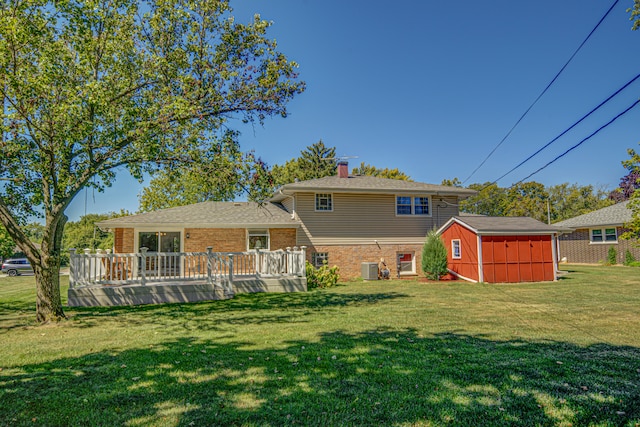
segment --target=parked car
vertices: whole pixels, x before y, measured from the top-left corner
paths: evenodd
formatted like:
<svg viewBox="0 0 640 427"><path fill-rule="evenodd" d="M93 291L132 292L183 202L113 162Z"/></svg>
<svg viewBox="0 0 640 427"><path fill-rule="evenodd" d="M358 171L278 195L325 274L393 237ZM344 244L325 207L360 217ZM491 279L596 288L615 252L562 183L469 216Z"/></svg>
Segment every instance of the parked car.
<svg viewBox="0 0 640 427"><path fill-rule="evenodd" d="M6 274L10 276L15 276L19 275L23 273L33 273L33 269L29 261L25 258L19 258L15 259L9 259L5 260L2 264L1 271Z"/></svg>

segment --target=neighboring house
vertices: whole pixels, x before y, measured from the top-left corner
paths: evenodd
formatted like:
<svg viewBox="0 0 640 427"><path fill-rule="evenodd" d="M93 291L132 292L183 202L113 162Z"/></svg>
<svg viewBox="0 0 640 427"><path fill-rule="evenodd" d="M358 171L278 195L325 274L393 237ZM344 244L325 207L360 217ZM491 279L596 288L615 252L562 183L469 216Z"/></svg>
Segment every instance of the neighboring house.
<svg viewBox="0 0 640 427"><path fill-rule="evenodd" d="M609 248L614 247L617 253L617 259L619 263L624 262L625 253L628 249L636 259L640 259L640 250L637 240L621 240L620 235L626 230L624 224L630 222L632 218L632 212L628 205L628 200L611 206L556 223L553 225L574 229L572 233L565 234L560 237L560 257L570 263L598 263L607 261Z"/></svg>
<svg viewBox="0 0 640 427"><path fill-rule="evenodd" d="M288 184L280 188L268 203L207 202L103 221L97 224L102 228L115 231L115 252L138 252L143 245L151 251L203 251L210 245L215 252L253 250L258 242L262 248L271 250L305 246L308 261L319 267L326 262L329 266L338 265L342 279L360 277L362 262L377 262L384 257L393 272L405 275L418 274L421 269L419 264L421 249L428 231L441 226L458 212L458 202L477 193L472 190L453 187L364 176L349 176L346 161L338 164L338 175Z"/></svg>
<svg viewBox="0 0 640 427"><path fill-rule="evenodd" d="M548 225L529 217L505 217L465 216L461 215L452 218L438 230L448 250L448 262L450 273L456 277L473 282L502 283L552 281L557 279L557 236L564 230L558 226Z"/></svg>

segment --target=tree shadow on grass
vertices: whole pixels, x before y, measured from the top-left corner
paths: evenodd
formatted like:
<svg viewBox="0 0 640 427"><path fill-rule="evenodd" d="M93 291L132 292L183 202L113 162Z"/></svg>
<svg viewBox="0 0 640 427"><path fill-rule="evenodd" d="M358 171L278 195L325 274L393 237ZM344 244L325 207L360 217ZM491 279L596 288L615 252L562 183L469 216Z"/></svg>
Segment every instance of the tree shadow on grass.
<svg viewBox="0 0 640 427"><path fill-rule="evenodd" d="M320 311L324 312L337 311L346 306L357 306L372 305L400 298L408 298L405 294L394 292L348 294L348 295L320 292L309 292L307 293L269 293L239 294L231 300L190 303L108 307L76 307L68 309L67 312L78 327L99 327L102 320L107 316L112 321L119 321L128 325L153 323L158 326L175 326L177 320L181 321L188 320L191 329L213 330L218 328L221 323L248 324L303 322L304 316Z"/></svg>
<svg viewBox="0 0 640 427"><path fill-rule="evenodd" d="M424 338L407 329L401 331L375 330L354 334L339 331L325 334L318 342L296 341L278 349L254 350L250 341L224 344L213 341L184 339L166 342L150 348L90 354L0 371L0 423L7 425L279 425L505 425L636 425L640 420L640 349L602 344L585 347L559 342L496 341L479 337L449 333Z"/></svg>

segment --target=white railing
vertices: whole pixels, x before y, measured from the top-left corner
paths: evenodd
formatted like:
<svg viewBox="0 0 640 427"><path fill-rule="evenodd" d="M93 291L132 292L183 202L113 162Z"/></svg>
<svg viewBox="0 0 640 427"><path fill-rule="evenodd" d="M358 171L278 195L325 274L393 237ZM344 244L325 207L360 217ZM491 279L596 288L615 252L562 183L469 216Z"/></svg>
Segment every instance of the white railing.
<svg viewBox="0 0 640 427"><path fill-rule="evenodd" d="M226 253L213 252L211 248L207 248L207 252L189 252L169 253L147 252L146 248L142 248L140 253L132 253L124 254L98 250L93 254L86 248L83 253L76 253L75 249L70 249L70 271L69 286L72 288L85 286L145 284L149 283L203 281L207 283L224 285L233 282L234 278L251 276L276 278L290 276L305 277L305 247L300 248L294 247L286 250L268 251L255 250L246 252Z"/></svg>

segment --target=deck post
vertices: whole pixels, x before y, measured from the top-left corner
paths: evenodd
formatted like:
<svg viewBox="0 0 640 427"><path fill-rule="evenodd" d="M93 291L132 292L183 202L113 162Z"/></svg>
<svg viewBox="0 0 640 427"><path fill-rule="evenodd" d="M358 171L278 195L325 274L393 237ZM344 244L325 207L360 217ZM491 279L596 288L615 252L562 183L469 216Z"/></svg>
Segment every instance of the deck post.
<svg viewBox="0 0 640 427"><path fill-rule="evenodd" d="M286 274L289 275L293 275L294 271L294 256L291 252L292 247L286 247L285 252L286 250Z"/></svg>
<svg viewBox="0 0 640 427"><path fill-rule="evenodd" d="M255 259L254 263L256 276L260 277L262 273L262 265L260 253L260 249L256 243L255 252Z"/></svg>
<svg viewBox="0 0 640 427"><path fill-rule="evenodd" d="M147 247L140 247L142 262L140 269L141 273L141 285L146 285L146 256L148 249Z"/></svg>
<svg viewBox="0 0 640 427"><path fill-rule="evenodd" d="M212 269L213 271L212 264L213 253L212 250L213 248L210 246L206 248L207 254L207 284L212 285L210 284L213 284Z"/></svg>
<svg viewBox="0 0 640 427"><path fill-rule="evenodd" d="M301 246L301 257L299 261L300 265L300 272L299 276L302 277L306 277L306 246Z"/></svg>
<svg viewBox="0 0 640 427"><path fill-rule="evenodd" d="M69 249L70 255L70 269L69 282L69 286L72 290L74 288L77 280L77 272L78 264L77 266L76 248L71 248Z"/></svg>
<svg viewBox="0 0 640 427"><path fill-rule="evenodd" d="M233 278L234 262L234 254L230 254L232 253L228 254L229 259L229 263L228 270L229 268L228 275L229 282L233 282Z"/></svg>

